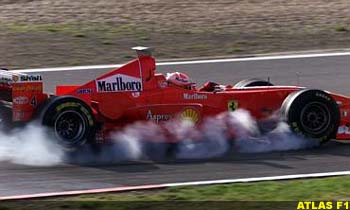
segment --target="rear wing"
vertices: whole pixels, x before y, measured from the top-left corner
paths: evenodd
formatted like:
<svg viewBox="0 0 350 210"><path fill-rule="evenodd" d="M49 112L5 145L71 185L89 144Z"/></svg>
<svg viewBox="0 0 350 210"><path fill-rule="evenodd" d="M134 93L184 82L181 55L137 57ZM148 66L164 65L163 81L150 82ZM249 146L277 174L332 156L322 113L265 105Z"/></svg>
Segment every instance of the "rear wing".
<svg viewBox="0 0 350 210"><path fill-rule="evenodd" d="M43 85L42 76L38 74L29 74L17 73L9 71L4 70L0 70L0 100L1 104L5 104L12 107L12 121L17 122L24 122L29 121L33 118L33 114L38 105L47 99L47 95L43 93Z"/></svg>

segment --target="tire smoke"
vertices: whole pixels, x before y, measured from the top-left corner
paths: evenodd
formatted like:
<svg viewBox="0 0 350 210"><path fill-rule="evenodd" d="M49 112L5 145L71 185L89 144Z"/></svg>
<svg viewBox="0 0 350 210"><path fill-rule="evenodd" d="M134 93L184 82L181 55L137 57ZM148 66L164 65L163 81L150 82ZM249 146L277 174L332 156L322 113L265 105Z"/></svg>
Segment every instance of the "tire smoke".
<svg viewBox="0 0 350 210"><path fill-rule="evenodd" d="M216 116L204 119L203 123L199 126L195 126L190 120L173 120L165 122L162 126L150 121L146 122L137 122L111 134L110 138L110 142L97 148L93 148L89 146L83 147L77 151L69 154L52 139L50 139L49 131L41 126L34 124L30 124L21 129L17 129L8 133L0 132L0 161L5 161L18 164L37 166L50 166L64 163L83 164L104 164L117 163L125 161L150 160L165 160L170 157L177 159L206 159L219 157L231 151L237 153L256 153L278 151L297 150L315 147L319 145L318 141L304 138L293 133L287 124L274 119L272 125L269 121L263 122L269 126L262 125L253 118L247 110L237 110L234 112L229 112L220 114Z"/></svg>
<svg viewBox="0 0 350 210"><path fill-rule="evenodd" d="M289 125L283 122L279 122L276 128L269 132L263 135L259 136L253 136L248 138L242 139L238 139L234 141L237 151L243 153L264 153L268 152L281 151L298 150L312 148L316 147L320 145L319 141L312 139L307 139L301 136L298 136L291 131Z"/></svg>
<svg viewBox="0 0 350 210"><path fill-rule="evenodd" d="M219 157L230 151L242 153L263 153L277 151L297 150L311 148L319 146L319 142L317 140L309 139L297 135L291 131L289 125L284 122L279 121L278 114L271 116L271 118L259 123L252 117L248 111L244 110L237 110L234 112L227 112L205 120L202 126L196 131L200 133L200 136L197 135L197 139L187 139L179 144L177 158L192 159L202 159Z"/></svg>
<svg viewBox="0 0 350 210"><path fill-rule="evenodd" d="M126 161L132 161L144 159L144 154L145 150L142 145L142 141L147 138L148 139L152 139L154 140L160 138L165 139L161 137L160 127L158 125L148 122L139 122L130 125L119 131L113 132L110 137L110 142L107 143L96 148L92 148L88 146L82 148L77 152L68 156L67 161L77 164L108 164L121 162Z"/></svg>
<svg viewBox="0 0 350 210"><path fill-rule="evenodd" d="M25 165L38 166L47 166L56 165L62 162L64 158L64 152L61 147L54 142L56 141L50 141L47 130L44 128L35 124L31 124L21 129L16 129L8 133L0 132L0 161L5 161L17 164Z"/></svg>

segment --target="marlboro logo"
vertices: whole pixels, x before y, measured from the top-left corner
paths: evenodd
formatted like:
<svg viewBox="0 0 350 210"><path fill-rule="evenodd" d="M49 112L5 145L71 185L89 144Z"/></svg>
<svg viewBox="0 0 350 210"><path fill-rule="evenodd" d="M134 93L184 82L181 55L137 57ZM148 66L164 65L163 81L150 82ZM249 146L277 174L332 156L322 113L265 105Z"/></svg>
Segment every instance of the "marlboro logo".
<svg viewBox="0 0 350 210"><path fill-rule="evenodd" d="M97 92L116 92L137 91L142 91L142 83L141 78L134 77L121 74L116 74L118 75L113 75L109 77L100 80L96 80L96 84Z"/></svg>

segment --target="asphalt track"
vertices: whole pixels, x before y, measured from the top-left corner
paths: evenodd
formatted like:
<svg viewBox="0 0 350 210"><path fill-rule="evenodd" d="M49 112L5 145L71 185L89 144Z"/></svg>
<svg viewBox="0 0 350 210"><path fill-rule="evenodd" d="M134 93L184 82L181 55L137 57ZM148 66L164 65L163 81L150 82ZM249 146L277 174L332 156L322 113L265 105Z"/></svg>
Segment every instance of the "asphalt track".
<svg viewBox="0 0 350 210"><path fill-rule="evenodd" d="M350 169L348 162L350 153L350 145L342 145L332 142L317 149L286 152L279 152L264 154L233 154L222 159L214 160L188 161L172 161L165 163L144 162L127 164L111 165L82 165L66 164L53 167L31 167L11 164L4 162L0 163L0 196L5 196L63 191L114 187L130 185L139 185L208 180L271 176L305 173L312 173L338 171L345 171ZM233 84L239 80L254 77L265 78L269 77L273 83L284 85L299 85L324 89L344 94L348 94L350 87L349 83L350 79L350 56L267 60L243 62L232 62L167 66L159 66L159 72L166 72L179 71L188 73L197 83L202 83L208 79L219 82ZM56 84L79 84L109 70L107 69L90 69L90 70L56 72L42 72L46 81L45 86L46 91L53 91Z"/></svg>
<svg viewBox="0 0 350 210"><path fill-rule="evenodd" d="M184 64L176 65L162 65L158 66L157 71L163 73L177 71L189 74L194 81L197 82L198 86L202 85L205 81L210 80L226 84L234 84L242 79L253 78L260 78L265 79L270 78L271 82L277 85L298 85L313 88L323 89L347 95L350 93L350 55L344 56L319 57L303 58L294 58L284 59L240 61L213 63ZM92 68L92 69L69 71L60 71L40 72L44 77L45 82L44 87L47 92L55 92L55 86L59 84L81 84L100 75L111 70L111 68Z"/></svg>

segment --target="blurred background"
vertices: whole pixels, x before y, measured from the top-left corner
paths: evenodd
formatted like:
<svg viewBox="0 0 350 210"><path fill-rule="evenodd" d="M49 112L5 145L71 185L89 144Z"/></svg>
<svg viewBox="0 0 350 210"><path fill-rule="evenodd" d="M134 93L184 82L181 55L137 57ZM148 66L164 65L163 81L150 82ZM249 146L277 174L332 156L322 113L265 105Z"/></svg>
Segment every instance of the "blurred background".
<svg viewBox="0 0 350 210"><path fill-rule="evenodd" d="M135 55L130 51L130 47L137 45L151 46L156 48L155 56L159 59L184 58L215 56L240 56L250 54L304 50L344 48L350 47L350 4L348 0L315 0L311 2L302 0L268 0L264 1L254 0L218 0L214 1L202 0L100 0L96 1L76 0L0 0L0 66L11 68L47 67L81 65L123 63Z"/></svg>

